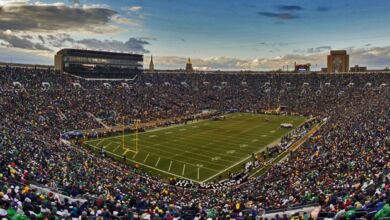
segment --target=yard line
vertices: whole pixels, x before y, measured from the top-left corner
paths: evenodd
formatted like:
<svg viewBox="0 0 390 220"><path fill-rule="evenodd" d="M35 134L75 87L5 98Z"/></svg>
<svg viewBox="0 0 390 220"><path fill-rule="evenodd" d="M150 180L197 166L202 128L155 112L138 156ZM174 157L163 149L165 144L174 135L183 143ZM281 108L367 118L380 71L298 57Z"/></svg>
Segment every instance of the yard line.
<svg viewBox="0 0 390 220"><path fill-rule="evenodd" d="M155 165L155 167L157 167L159 163L160 159L160 157L159 157Z"/></svg>
<svg viewBox="0 0 390 220"><path fill-rule="evenodd" d="M137 157L138 152L137 152L133 155L132 159L135 159L136 155Z"/></svg>
<svg viewBox="0 0 390 220"><path fill-rule="evenodd" d="M150 154L148 153L146 157L143 162L144 164L148 158Z"/></svg>
<svg viewBox="0 0 390 220"><path fill-rule="evenodd" d="M156 170L163 173L180 178L188 180L193 182L200 183L200 181L195 180L178 175L177 175L173 173L168 172L164 170L156 168L152 166L146 165L148 164L143 164L131 159L127 159L130 161L134 163L151 169ZM104 151L108 154L110 154L119 158L121 158L123 157L119 155L111 152L109 151ZM96 149L100 149L98 147L91 145L87 144L90 146Z"/></svg>
<svg viewBox="0 0 390 220"><path fill-rule="evenodd" d="M183 165L182 176L184 176L186 164Z"/></svg>
<svg viewBox="0 0 390 220"><path fill-rule="evenodd" d="M100 145L104 140L103 139L99 141L96 145L96 146L100 146Z"/></svg>
<svg viewBox="0 0 390 220"><path fill-rule="evenodd" d="M120 146L121 148L121 145L117 145L117 146L113 151L113 152L117 151Z"/></svg>
<svg viewBox="0 0 390 220"><path fill-rule="evenodd" d="M171 169L172 163L172 159L170 162L170 164L168 170L169 172Z"/></svg>
<svg viewBox="0 0 390 220"><path fill-rule="evenodd" d="M103 148L105 149L111 146L114 142L110 142L110 143L104 146Z"/></svg>
<svg viewBox="0 0 390 220"><path fill-rule="evenodd" d="M153 142L144 141L145 144L141 145L141 148L151 148L155 150L158 150L163 151L160 146L162 146L166 149L170 149L174 151L179 153L183 152L183 144L177 143L173 143L172 141L168 141L163 143L155 144L157 143ZM206 150L210 148L204 147L210 145L209 141L208 144L200 144L195 148L189 147L185 147L185 149L189 149L200 150L205 153L210 154L220 154L223 152L219 151L214 151ZM231 155L230 157L238 159L243 158ZM198 154L193 151L191 151L195 154L201 156L206 156L203 154ZM166 151L166 153L173 154L171 153L175 153L171 151ZM238 152L238 154L246 154L244 153ZM237 149L235 148L228 148L231 149ZM223 141L219 141L217 142L221 142ZM216 143L217 141L213 142ZM158 148L154 148L157 147L158 145Z"/></svg>
<svg viewBox="0 0 390 220"><path fill-rule="evenodd" d="M190 162L174 159L172 158L177 157L175 156L173 157L166 157L166 159L171 159L176 162L182 163L184 164L188 164L195 167L198 165L192 163L188 163ZM200 160L195 158L191 158L191 159L204 163L211 165L209 164L216 166L223 167L222 165L208 162L209 161ZM221 169L215 169L207 167L203 167L203 168L214 172L217 172ZM156 154L151 152L146 151L144 152L148 152L148 154L154 155L156 156L160 156ZM183 159L186 158L185 156Z"/></svg>
<svg viewBox="0 0 390 220"><path fill-rule="evenodd" d="M156 154L156 151L168 154L172 154L172 151L162 150L164 149L158 148L158 149L147 146L143 146L142 148L141 146L143 152L146 152L153 155L159 156L160 155ZM215 163L209 162L209 157L205 155L193 153L194 154L198 155L199 157L203 157L208 158L205 160L191 157L191 159L204 163L215 166L222 166L218 163ZM183 155L186 153L183 153L183 148L178 154L170 157L165 157L168 159L172 159ZM180 160L174 159L176 161L181 163L185 163L189 164L190 163L186 162ZM207 168L205 169L209 169L213 171L217 171L215 169ZM152 148L151 150L146 150L144 149L149 149ZM231 162L233 161L225 160ZM217 154L216 152L215 154ZM221 160L222 162L222 159Z"/></svg>

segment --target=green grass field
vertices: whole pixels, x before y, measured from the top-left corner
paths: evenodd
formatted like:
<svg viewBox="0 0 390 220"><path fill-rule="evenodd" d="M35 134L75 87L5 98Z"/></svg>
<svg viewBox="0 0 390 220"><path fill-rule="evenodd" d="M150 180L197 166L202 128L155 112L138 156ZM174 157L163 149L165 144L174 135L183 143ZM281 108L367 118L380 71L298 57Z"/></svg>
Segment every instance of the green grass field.
<svg viewBox="0 0 390 220"><path fill-rule="evenodd" d="M188 124L168 127L151 130L138 134L138 153L135 153L135 134L129 134L124 136L125 148L122 147L122 136L111 137L91 140L85 142L86 145L96 150L103 149L116 158L122 160L124 154L130 163L138 163L144 169L154 174L160 175L164 177L170 176L174 176L199 182L207 182L222 174L234 169L241 168L241 164L250 159L253 153L258 152L275 143L284 135L288 133L291 129L280 128L280 123L291 123L295 127L304 122L308 118L297 116L286 116L266 115L246 113L235 113L226 115L226 119L222 121L217 121L205 120Z"/></svg>

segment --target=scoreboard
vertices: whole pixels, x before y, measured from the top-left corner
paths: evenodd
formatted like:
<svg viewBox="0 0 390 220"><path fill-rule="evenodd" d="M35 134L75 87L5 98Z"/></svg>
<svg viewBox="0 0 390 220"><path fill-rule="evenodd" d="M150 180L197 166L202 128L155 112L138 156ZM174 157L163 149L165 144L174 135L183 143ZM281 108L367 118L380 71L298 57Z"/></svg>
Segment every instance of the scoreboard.
<svg viewBox="0 0 390 220"><path fill-rule="evenodd" d="M295 64L295 72L298 73L305 73L310 72L310 69L311 65L309 64Z"/></svg>

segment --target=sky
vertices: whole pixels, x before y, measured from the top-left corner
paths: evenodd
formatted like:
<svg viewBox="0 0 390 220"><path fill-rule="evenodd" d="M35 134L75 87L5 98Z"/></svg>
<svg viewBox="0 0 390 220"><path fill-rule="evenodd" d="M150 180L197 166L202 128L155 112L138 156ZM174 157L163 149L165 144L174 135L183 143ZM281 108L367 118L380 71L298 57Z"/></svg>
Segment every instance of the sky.
<svg viewBox="0 0 390 220"><path fill-rule="evenodd" d="M194 67L198 69L245 70L267 70L278 69L288 65L292 67L294 63L310 63L315 70L326 65L326 56L331 49L346 49L350 55L350 66L357 65L366 66L370 69L383 69L390 65L390 0L240 0L64 0L0 0L0 61L37 64L53 64L55 52L63 48L79 48L128 52L144 54L146 68L152 54L157 69L171 69L184 68L187 59L191 57Z"/></svg>

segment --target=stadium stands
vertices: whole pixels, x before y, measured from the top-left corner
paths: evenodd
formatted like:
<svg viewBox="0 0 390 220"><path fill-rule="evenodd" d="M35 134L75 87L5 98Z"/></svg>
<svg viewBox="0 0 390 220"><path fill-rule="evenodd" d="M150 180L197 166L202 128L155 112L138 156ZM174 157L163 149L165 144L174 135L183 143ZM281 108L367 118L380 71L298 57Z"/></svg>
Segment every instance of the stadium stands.
<svg viewBox="0 0 390 220"><path fill-rule="evenodd" d="M103 219L206 219L259 219L265 214L275 210L306 206L319 208L310 209L310 213L276 214L274 219L302 218L369 219L390 217L390 162L389 144L390 138L390 87L390 75L379 73L325 75L321 74L189 74L185 73L145 74L124 86L123 81L109 81L110 87L103 81L89 81L63 74L57 74L49 70L2 67L0 74L0 217L16 219L92 218ZM224 111L233 108L243 112L275 109L282 105L290 112L328 118L327 123L309 140L283 161L275 165L263 175L240 186L223 187L210 190L202 189L195 184L190 188L183 189L133 167L125 166L104 156L100 157L79 146L68 146L59 141L61 134L70 131L102 128L104 124L110 126L118 124L122 116L128 116L126 123L139 119L145 122L159 119L172 120L176 118L196 114L205 109ZM36 188L46 188L51 193L44 193ZM96 117L102 118L102 123L97 122Z"/></svg>

